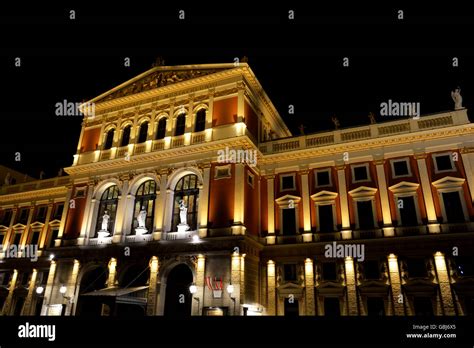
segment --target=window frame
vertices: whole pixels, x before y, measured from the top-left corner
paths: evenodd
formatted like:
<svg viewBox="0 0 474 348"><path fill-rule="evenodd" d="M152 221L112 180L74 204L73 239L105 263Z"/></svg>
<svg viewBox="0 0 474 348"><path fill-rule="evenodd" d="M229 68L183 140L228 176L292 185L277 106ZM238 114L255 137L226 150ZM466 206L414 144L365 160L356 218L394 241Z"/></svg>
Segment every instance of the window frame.
<svg viewBox="0 0 474 348"><path fill-rule="evenodd" d="M315 180L315 186L316 188L327 187L331 187L332 185L332 172L331 168L326 168L324 169L316 169L314 170ZM318 179L318 173L323 173L326 172L328 173L329 183L330 184L321 185L319 184Z"/></svg>
<svg viewBox="0 0 474 348"><path fill-rule="evenodd" d="M434 166L435 174L442 173L455 172L458 170L457 169L454 162L452 158L452 153L454 152L444 152L440 153L436 153L432 154L432 157ZM436 159L439 157L445 157L443 156L448 156L451 164L451 169L446 169L442 170L438 169L438 164Z"/></svg>
<svg viewBox="0 0 474 348"><path fill-rule="evenodd" d="M408 158L397 158L399 159L394 159L390 160L390 164L392 172L392 177L394 178L398 178L411 177L412 175L412 173L410 163L410 159ZM395 169L395 163L397 163L398 162L405 162L407 166L407 174L397 175Z"/></svg>
<svg viewBox="0 0 474 348"><path fill-rule="evenodd" d="M296 189L296 173L292 173L288 174L279 174L280 190L280 192L291 191L295 191ZM292 177L293 184L292 188L283 188L283 179L288 177Z"/></svg>
<svg viewBox="0 0 474 348"><path fill-rule="evenodd" d="M371 177L369 163L365 163L363 164L355 164L351 165L352 182L355 183L369 182L371 181ZM360 168L363 167L366 169L366 179L358 180L355 179L355 168Z"/></svg>

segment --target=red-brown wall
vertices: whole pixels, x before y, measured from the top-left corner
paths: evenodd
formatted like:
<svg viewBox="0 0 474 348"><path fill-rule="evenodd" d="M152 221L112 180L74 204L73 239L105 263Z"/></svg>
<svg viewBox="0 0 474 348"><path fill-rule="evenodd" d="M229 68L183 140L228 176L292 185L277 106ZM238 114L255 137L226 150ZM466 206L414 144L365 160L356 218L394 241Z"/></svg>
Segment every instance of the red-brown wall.
<svg viewBox="0 0 474 348"><path fill-rule="evenodd" d="M81 152L87 152L96 150L96 148L99 142L100 134L100 128L93 128L91 129L86 129L84 132L81 145Z"/></svg>
<svg viewBox="0 0 474 348"><path fill-rule="evenodd" d="M210 228L222 228L231 226L231 220L233 220L234 200L235 174L235 169L234 165L231 165L231 178L227 178L215 180L214 176L216 164L214 162L211 167L210 191L209 212L208 220L210 224Z"/></svg>
<svg viewBox="0 0 474 348"><path fill-rule="evenodd" d="M229 98L223 99L216 101L214 101L213 106L213 127L229 124L235 123L237 119L236 120L237 114L237 97L233 97Z"/></svg>

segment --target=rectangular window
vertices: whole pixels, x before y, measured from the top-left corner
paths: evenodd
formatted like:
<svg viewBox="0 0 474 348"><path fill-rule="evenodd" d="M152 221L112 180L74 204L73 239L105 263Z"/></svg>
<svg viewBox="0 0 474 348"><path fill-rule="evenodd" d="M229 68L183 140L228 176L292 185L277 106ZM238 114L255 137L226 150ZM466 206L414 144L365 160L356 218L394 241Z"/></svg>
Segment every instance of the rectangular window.
<svg viewBox="0 0 474 348"><path fill-rule="evenodd" d="M31 274L27 272L26 272L22 274L21 281L21 285L26 287L27 285L28 287L28 282L29 284Z"/></svg>
<svg viewBox="0 0 474 348"><path fill-rule="evenodd" d="M18 214L17 224L18 223L25 225L27 224L29 208L21 208Z"/></svg>
<svg viewBox="0 0 474 348"><path fill-rule="evenodd" d="M15 233L14 236L12 245L13 244L18 246L19 244L20 246L21 236L22 238L22 234L20 231L19 233Z"/></svg>
<svg viewBox="0 0 474 348"><path fill-rule="evenodd" d="M293 174L289 175L282 175L280 176L281 190L294 190L295 188L295 178Z"/></svg>
<svg viewBox="0 0 474 348"><path fill-rule="evenodd" d="M316 186L318 187L331 186L330 171L331 170L322 170L320 171L316 171Z"/></svg>
<svg viewBox="0 0 474 348"><path fill-rule="evenodd" d="M436 172L449 171L453 171L454 167L450 154L446 154L444 155L433 155L434 159L435 166Z"/></svg>
<svg viewBox="0 0 474 348"><path fill-rule="evenodd" d="M459 276L468 277L474 276L474 257L456 257L455 259L456 269Z"/></svg>
<svg viewBox="0 0 474 348"><path fill-rule="evenodd" d="M333 210L333 206L331 204L328 204L324 205L317 205L318 209L319 227L320 232L333 232L334 230Z"/></svg>
<svg viewBox="0 0 474 348"><path fill-rule="evenodd" d="M224 166L216 166L215 168L215 172L214 179L220 179L231 178L231 169L230 165L226 165Z"/></svg>
<svg viewBox="0 0 474 348"><path fill-rule="evenodd" d="M49 248L53 248L55 245L55 240L58 239L58 235L59 231L58 229L52 229L51 231L51 235L48 241L47 247Z"/></svg>
<svg viewBox="0 0 474 348"><path fill-rule="evenodd" d="M414 311L416 316L433 316L434 314L432 302L431 298L427 297L414 297Z"/></svg>
<svg viewBox="0 0 474 348"><path fill-rule="evenodd" d="M366 164L364 165L352 166L353 180L353 182L369 181L370 179L368 171L368 165Z"/></svg>
<svg viewBox="0 0 474 348"><path fill-rule="evenodd" d="M415 201L413 195L408 197L398 197L397 202L398 209L400 214L401 224L403 226L413 226L418 225L417 213L416 212Z"/></svg>
<svg viewBox="0 0 474 348"><path fill-rule="evenodd" d="M393 160L392 163L392 168L393 176L396 177L402 177L409 176L411 175L409 167L409 163L407 159L404 159L400 160Z"/></svg>
<svg viewBox="0 0 474 348"><path fill-rule="evenodd" d="M32 234L30 244L33 245L38 245L40 233L40 231L34 231Z"/></svg>
<svg viewBox="0 0 474 348"><path fill-rule="evenodd" d="M249 172L247 176L247 182L253 189L254 185L254 175Z"/></svg>
<svg viewBox="0 0 474 348"><path fill-rule="evenodd" d="M56 204L53 216L53 220L61 220L64 207L64 204L62 203L58 203L60 204Z"/></svg>
<svg viewBox="0 0 474 348"><path fill-rule="evenodd" d="M385 315L385 311L383 298L377 297L368 297L367 300L367 312L368 316L383 316Z"/></svg>
<svg viewBox="0 0 474 348"><path fill-rule="evenodd" d="M6 226L7 228L10 224L12 215L12 210L10 209L6 210L4 210L0 221L0 225Z"/></svg>
<svg viewBox="0 0 474 348"><path fill-rule="evenodd" d="M357 209L359 224L359 229L373 229L374 227L374 218L372 206L372 202L373 201L370 200L366 201L357 201Z"/></svg>
<svg viewBox="0 0 474 348"><path fill-rule="evenodd" d="M376 260L367 260L369 261L365 261L363 265L364 277L367 280L379 280L380 278L380 271L379 262Z"/></svg>
<svg viewBox="0 0 474 348"><path fill-rule="evenodd" d="M299 316L299 303L298 299L286 297L285 299L284 306L284 316L289 317L295 317Z"/></svg>
<svg viewBox="0 0 474 348"><path fill-rule="evenodd" d="M442 196L445 210L448 223L455 223L464 222L465 220L464 212L459 193L457 190L453 192L446 192L442 193Z"/></svg>
<svg viewBox="0 0 474 348"><path fill-rule="evenodd" d="M341 315L340 311L339 298L329 297L325 297L324 300L324 315L330 317L337 317Z"/></svg>
<svg viewBox="0 0 474 348"><path fill-rule="evenodd" d="M337 266L335 262L326 262L322 264L322 272L323 280L328 281L337 281Z"/></svg>
<svg viewBox="0 0 474 348"><path fill-rule="evenodd" d="M423 278L427 276L427 270L426 265L424 259L408 259L407 262L408 276L411 278Z"/></svg>
<svg viewBox="0 0 474 348"><path fill-rule="evenodd" d="M44 223L45 221L46 216L47 206L38 206L37 209L36 214L35 221Z"/></svg>
<svg viewBox="0 0 474 348"><path fill-rule="evenodd" d="M282 209L282 217L283 221L282 223L283 231L283 235L295 235L296 233L296 222L295 209Z"/></svg>
<svg viewBox="0 0 474 348"><path fill-rule="evenodd" d="M1 272L0 275L0 286L8 286L11 278L11 274L8 272Z"/></svg>
<svg viewBox="0 0 474 348"><path fill-rule="evenodd" d="M4 245L3 244L4 238L5 238L5 234L3 233L1 234L0 235L0 246Z"/></svg>
<svg viewBox="0 0 474 348"><path fill-rule="evenodd" d="M297 279L297 273L296 264L286 264L284 265L283 266L284 276L284 280L287 281L296 281Z"/></svg>

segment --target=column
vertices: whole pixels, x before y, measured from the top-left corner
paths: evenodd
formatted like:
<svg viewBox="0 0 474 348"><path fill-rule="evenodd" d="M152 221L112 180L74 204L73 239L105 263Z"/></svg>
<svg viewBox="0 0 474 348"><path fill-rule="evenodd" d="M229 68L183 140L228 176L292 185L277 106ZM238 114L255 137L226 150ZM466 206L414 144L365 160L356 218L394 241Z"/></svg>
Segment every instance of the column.
<svg viewBox="0 0 474 348"><path fill-rule="evenodd" d="M45 221L38 244L39 244L38 248L40 249L38 252L39 256L41 256L44 250L40 250L44 248L46 242L49 229L49 223L51 219L52 211L54 204L51 200L48 204L48 206Z"/></svg>
<svg viewBox="0 0 474 348"><path fill-rule="evenodd" d="M336 167L337 169L337 173L339 193L341 210L342 230L350 230L350 222L348 202L347 193L346 179L345 174L345 165L340 165Z"/></svg>
<svg viewBox="0 0 474 348"><path fill-rule="evenodd" d="M207 235L208 217L209 202L210 180L210 174L211 164L205 164L202 169L203 173L203 182L199 189L199 205L198 209L199 223L199 237L204 239Z"/></svg>
<svg viewBox="0 0 474 348"><path fill-rule="evenodd" d="M159 267L159 259L154 255L149 262L150 270L150 275L149 286L147 296L147 315L149 316L156 315L156 310L157 290L157 286Z"/></svg>
<svg viewBox="0 0 474 348"><path fill-rule="evenodd" d="M12 237L12 233L14 233L12 227L13 226L16 219L16 216L18 212L18 208L16 205L12 210L12 216L9 225L9 227L5 235L3 243L3 247L2 251L5 252L10 245L10 241Z"/></svg>
<svg viewBox="0 0 474 348"><path fill-rule="evenodd" d="M428 173L425 158L426 160L426 154L419 154L414 157L417 159L417 164L419 172L422 190L428 218L428 224L437 224L437 218L435 209L432 195L430 179ZM437 232L428 226L431 233ZM438 230L439 232L439 225Z"/></svg>
<svg viewBox="0 0 474 348"><path fill-rule="evenodd" d="M35 294L36 287L37 269L33 269L28 291L24 304L21 315L25 316L26 315L32 315L31 310L32 310L31 306L34 294Z"/></svg>
<svg viewBox="0 0 474 348"><path fill-rule="evenodd" d="M198 315L198 316L202 315L202 309L204 305L204 298L205 276L205 256L199 253L196 268L196 275L195 284L197 288L197 292L193 296L198 299L198 301L192 300L192 315Z"/></svg>
<svg viewBox="0 0 474 348"><path fill-rule="evenodd" d="M2 314L5 315L10 315L12 302L18 276L18 270L14 269L13 271L13 275L11 279L9 290L8 294L3 307Z"/></svg>
<svg viewBox="0 0 474 348"><path fill-rule="evenodd" d="M234 292L230 296L233 298L232 303L233 308L232 309L232 316L240 315L240 309L241 297L243 290L241 282L241 256L238 252L234 252L231 257L231 283L234 287Z"/></svg>
<svg viewBox="0 0 474 348"><path fill-rule="evenodd" d="M94 185L91 181L88 185L87 189L86 204L84 210L84 215L82 220L81 229L80 235L78 239L78 245L86 245L87 241L91 234L90 230L95 228L92 221L93 216L96 210L96 199L93 197ZM67 200L65 204L69 205L69 200ZM93 237L95 234L95 230L92 235Z"/></svg>
<svg viewBox="0 0 474 348"><path fill-rule="evenodd" d="M206 123L205 130L206 128L206 133L205 138L206 136L206 142L208 142L212 140L212 125L213 111L214 93L214 89L209 89L209 101L208 110L206 114Z"/></svg>
<svg viewBox="0 0 474 348"><path fill-rule="evenodd" d="M21 240L20 243L21 246L25 246L28 240L28 236L30 229L29 227L32 221L35 208L35 202L32 202L31 205L28 215L27 221L22 238L22 242ZM21 250L20 253L18 254L21 254Z"/></svg>
<svg viewBox="0 0 474 348"><path fill-rule="evenodd" d="M449 274L447 267L445 258L444 254L440 252L436 252L434 255L435 264L439 287L443 311L442 315L449 315L453 316L456 315L455 307L455 303L453 301L453 296Z"/></svg>
<svg viewBox="0 0 474 348"><path fill-rule="evenodd" d="M116 217L114 227L114 231L109 231L113 235L112 242L115 243L119 243L123 241L123 236L128 229L129 228L125 221L127 214L130 214L132 212L127 211L127 205L129 186L129 178L127 174L121 178L122 184L122 189L118 200Z"/></svg>
<svg viewBox="0 0 474 348"><path fill-rule="evenodd" d="M64 295L64 299L66 302L66 307L64 312L64 316L71 315L73 302L75 298L75 296L77 280L80 268L80 263L78 260L74 260L74 264L73 265L72 270L68 279L66 286L67 289L65 294Z"/></svg>
<svg viewBox="0 0 474 348"><path fill-rule="evenodd" d="M399 316L404 316L405 314L404 307L404 303L405 299L403 295L401 284L401 280L400 276L397 256L393 254L388 255L389 277L391 286L392 302L392 315Z"/></svg>
<svg viewBox="0 0 474 348"><path fill-rule="evenodd" d="M245 184L244 175L245 170L244 165L240 163L234 164L235 170L234 196L234 213L232 231L232 235L245 235L244 216L244 192L243 188Z"/></svg>
<svg viewBox="0 0 474 348"><path fill-rule="evenodd" d="M313 262L310 258L306 258L304 266L305 274L305 311L307 316L315 316L315 302L314 271Z"/></svg>
<svg viewBox="0 0 474 348"><path fill-rule="evenodd" d="M474 175L473 171L474 161L474 148L464 148L462 149L461 150L461 155L464 168L465 172L466 181L467 181L471 199L474 203Z"/></svg>
<svg viewBox="0 0 474 348"><path fill-rule="evenodd" d="M302 201L304 221L304 227L303 242L312 242L311 223L310 203L309 190L309 183L308 178L309 170L301 170L302 193Z"/></svg>
<svg viewBox="0 0 474 348"><path fill-rule="evenodd" d="M385 161L383 158L375 160L379 192L381 203L382 210L383 226L384 236L394 236L394 229L392 226L392 222L388 191L387 190L387 184L384 165Z"/></svg>
<svg viewBox="0 0 474 348"><path fill-rule="evenodd" d="M276 314L276 276L275 263L271 260L270 259L267 263L267 315L270 315L275 316Z"/></svg>
<svg viewBox="0 0 474 348"><path fill-rule="evenodd" d="M52 260L51 263L49 271L48 276L46 287L44 291L44 297L43 306L41 311L41 315L47 315L48 313L49 304L51 303L52 291L53 291L55 275L56 271L57 265L56 261Z"/></svg>
<svg viewBox="0 0 474 348"><path fill-rule="evenodd" d="M244 121L245 107L245 85L243 81L239 81L238 83L237 81L237 90L238 88L237 97L237 119L236 123L242 122Z"/></svg>
<svg viewBox="0 0 474 348"><path fill-rule="evenodd" d="M162 238L163 228L164 212L166 196L167 179L168 173L167 169L160 171L160 185L159 192L157 196L155 204L154 219L154 223L153 240L159 240Z"/></svg>
<svg viewBox="0 0 474 348"><path fill-rule="evenodd" d="M357 287L354 266L354 260L350 257L345 257L345 277L347 294L348 314L350 316L357 316L358 314Z"/></svg>
<svg viewBox="0 0 474 348"><path fill-rule="evenodd" d="M276 239L275 234L274 205L275 204L274 199L274 181L275 175L269 175L265 178L267 178L267 204L268 226L268 235L266 238L267 244L275 244Z"/></svg>

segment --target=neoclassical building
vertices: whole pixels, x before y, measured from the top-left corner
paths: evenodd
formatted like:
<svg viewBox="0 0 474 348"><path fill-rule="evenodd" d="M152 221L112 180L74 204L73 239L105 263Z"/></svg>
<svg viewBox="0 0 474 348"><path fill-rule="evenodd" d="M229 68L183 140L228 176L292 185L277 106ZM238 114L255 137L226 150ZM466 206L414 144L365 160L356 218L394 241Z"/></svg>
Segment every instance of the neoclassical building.
<svg viewBox="0 0 474 348"><path fill-rule="evenodd" d="M356 315L472 315L474 308L474 205L474 128L464 109L308 135L293 136L247 63L175 66L157 66L89 101L86 108L73 165L65 169L68 176L4 185L0 188L0 305L2 315L80 315L84 316L293 315L321 316Z"/></svg>

